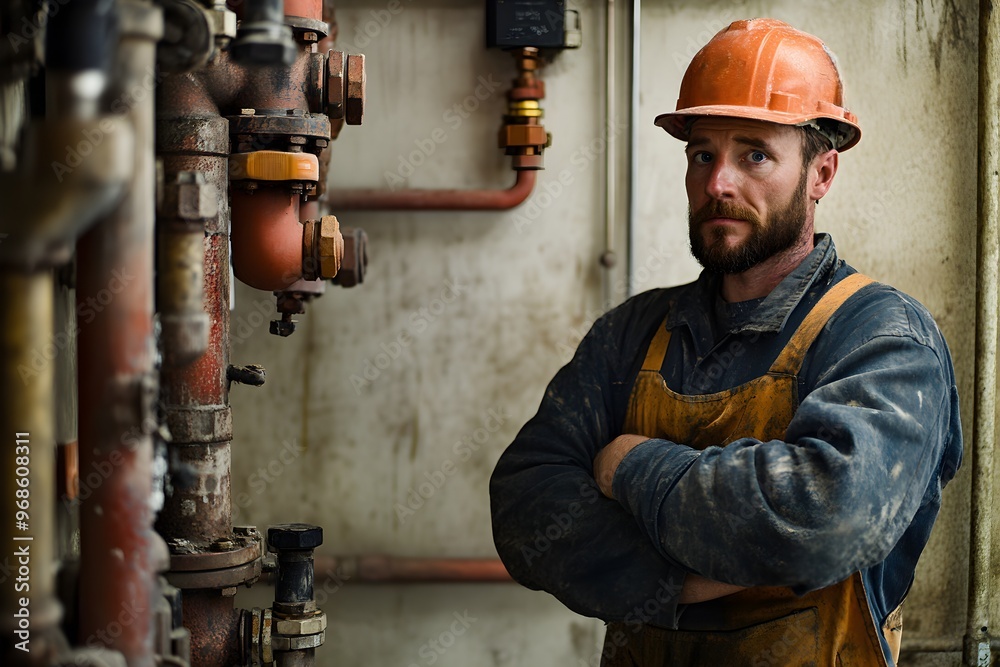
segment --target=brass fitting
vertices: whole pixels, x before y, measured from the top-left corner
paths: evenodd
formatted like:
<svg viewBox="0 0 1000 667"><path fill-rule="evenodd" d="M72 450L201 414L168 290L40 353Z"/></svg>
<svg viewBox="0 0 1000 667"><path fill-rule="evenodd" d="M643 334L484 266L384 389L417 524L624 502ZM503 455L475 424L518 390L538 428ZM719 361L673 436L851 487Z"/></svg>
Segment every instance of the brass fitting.
<svg viewBox="0 0 1000 667"><path fill-rule="evenodd" d="M366 75L363 55L348 55L339 51L330 51L327 59L326 100L326 115L333 121L343 119L349 125L361 125L363 120L366 90Z"/></svg>
<svg viewBox="0 0 1000 667"><path fill-rule="evenodd" d="M344 239L341 233L338 220L334 215L323 216L319 221L306 221L303 225L303 276L304 280L329 279L334 278L339 272L344 255Z"/></svg>
<svg viewBox="0 0 1000 667"><path fill-rule="evenodd" d="M544 82L535 74L541 65L538 49L531 47L526 47L513 52L517 63L518 75L512 82L512 88L507 92L508 106L500 132L498 144L507 154L513 156L513 169L542 169L542 154L545 148L551 145L551 136L540 123L543 113L539 102L544 96Z"/></svg>

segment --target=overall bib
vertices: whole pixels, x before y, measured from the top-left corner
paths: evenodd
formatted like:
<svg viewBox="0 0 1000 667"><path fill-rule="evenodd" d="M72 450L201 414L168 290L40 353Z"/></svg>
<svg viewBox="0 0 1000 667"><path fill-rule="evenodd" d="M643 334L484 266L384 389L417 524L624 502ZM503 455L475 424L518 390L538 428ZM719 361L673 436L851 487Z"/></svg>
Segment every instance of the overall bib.
<svg viewBox="0 0 1000 667"><path fill-rule="evenodd" d="M753 587L728 596L689 606L682 615L681 631L645 625L611 623L607 630L604 667L656 667L683 666L752 667L781 666L886 667L877 629L867 602L860 571L840 583L800 596L783 587ZM834 286L812 309L765 375L730 390L706 395L682 395L670 390L660 374L671 332L661 325L652 341L632 391L623 432L666 439L700 449L748 437L766 441L783 438L797 407L796 377L808 350L831 316L850 296L873 281L856 273ZM898 654L899 628L885 629L894 657ZM611 637L616 636L618 645L611 646Z"/></svg>

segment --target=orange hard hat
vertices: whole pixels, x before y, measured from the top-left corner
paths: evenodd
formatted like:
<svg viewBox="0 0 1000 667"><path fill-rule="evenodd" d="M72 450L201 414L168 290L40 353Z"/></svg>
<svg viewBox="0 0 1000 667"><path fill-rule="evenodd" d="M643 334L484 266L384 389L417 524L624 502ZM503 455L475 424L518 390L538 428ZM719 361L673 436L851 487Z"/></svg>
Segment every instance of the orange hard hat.
<svg viewBox="0 0 1000 667"><path fill-rule="evenodd" d="M701 116L721 116L753 119L788 125L812 126L830 139L834 147L841 151L851 148L860 140L861 132L855 115L843 106L843 88L834 56L818 38L775 19L753 19L736 21L720 32L696 54L683 77L676 111L657 116L654 122L676 138L687 141L690 128L689 119Z"/></svg>

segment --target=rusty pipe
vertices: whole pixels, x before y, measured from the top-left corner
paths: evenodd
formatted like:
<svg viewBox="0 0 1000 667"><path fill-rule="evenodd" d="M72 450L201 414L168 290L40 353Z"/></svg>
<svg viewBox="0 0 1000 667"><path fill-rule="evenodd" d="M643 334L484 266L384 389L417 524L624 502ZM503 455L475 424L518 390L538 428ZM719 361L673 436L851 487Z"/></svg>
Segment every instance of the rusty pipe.
<svg viewBox="0 0 1000 667"><path fill-rule="evenodd" d="M133 102L126 114L135 132L134 166L124 199L114 211L92 229L78 242L79 387L80 405L80 466L87 471L96 470L102 479L81 503L80 642L89 646L105 645L123 653L130 667L154 667L153 603L159 595L157 573L166 567L166 546L154 531L153 444L151 435L156 428L153 316L153 272L155 180L153 95L133 95L155 69L156 43L162 32L161 11L149 2L130 0L119 3L122 26L114 80L109 95L129 95Z"/></svg>
<svg viewBox="0 0 1000 667"><path fill-rule="evenodd" d="M344 240L335 216L324 216L318 220L300 222L300 196L281 186L258 188L251 191L236 189L232 195L233 232L232 239L234 273L241 281L255 288L268 291L284 291L301 279L312 280L333 278L337 275L344 253Z"/></svg>
<svg viewBox="0 0 1000 667"><path fill-rule="evenodd" d="M386 583L509 583L513 581L501 561L496 559L425 558L399 557L375 554L349 556L315 555L315 568L316 578L325 582Z"/></svg>
<svg viewBox="0 0 1000 667"><path fill-rule="evenodd" d="M334 211L347 210L509 210L523 203L533 191L536 180L535 170L519 170L514 185L506 190L406 190L394 191L371 189L353 189L329 190L327 194L327 206Z"/></svg>

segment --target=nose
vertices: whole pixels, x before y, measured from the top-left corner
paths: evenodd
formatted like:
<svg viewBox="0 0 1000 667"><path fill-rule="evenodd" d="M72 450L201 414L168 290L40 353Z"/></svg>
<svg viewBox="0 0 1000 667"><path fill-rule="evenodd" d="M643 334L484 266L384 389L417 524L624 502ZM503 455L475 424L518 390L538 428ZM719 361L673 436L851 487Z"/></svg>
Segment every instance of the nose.
<svg viewBox="0 0 1000 667"><path fill-rule="evenodd" d="M719 156L712 164L705 187L706 194L714 199L721 200L735 198L737 186L736 182L738 177L733 166L724 158Z"/></svg>

